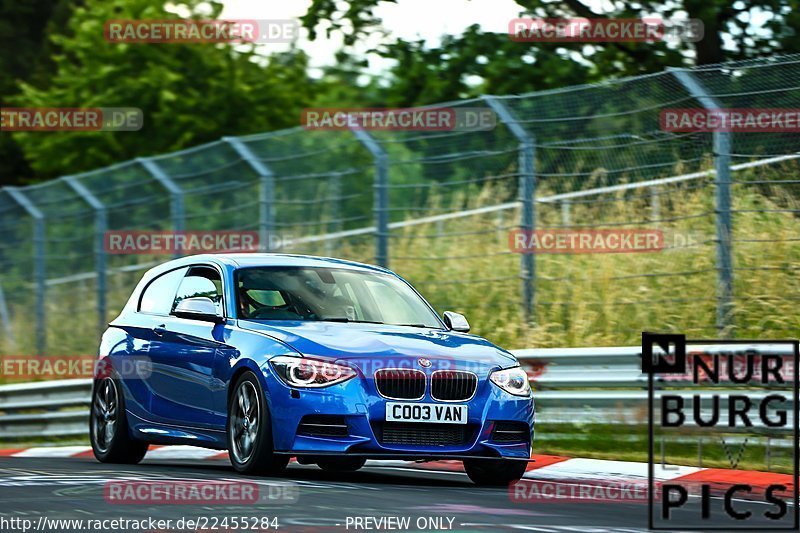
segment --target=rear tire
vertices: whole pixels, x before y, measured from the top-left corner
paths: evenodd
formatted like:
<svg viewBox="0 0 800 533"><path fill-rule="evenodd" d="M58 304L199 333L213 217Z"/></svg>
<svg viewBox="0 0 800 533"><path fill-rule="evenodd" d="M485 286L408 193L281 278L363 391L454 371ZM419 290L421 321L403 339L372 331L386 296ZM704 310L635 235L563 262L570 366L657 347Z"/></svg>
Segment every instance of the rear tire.
<svg viewBox="0 0 800 533"><path fill-rule="evenodd" d="M366 458L360 457L328 457L317 459L317 464L323 471L330 472L353 472L358 470L363 467L366 462Z"/></svg>
<svg viewBox="0 0 800 533"><path fill-rule="evenodd" d="M227 428L229 457L234 468L241 473L259 475L273 475L282 472L288 464L290 457L277 455L274 452L271 418L262 389L255 375L251 372L246 372L240 376L235 385L229 402Z"/></svg>
<svg viewBox="0 0 800 533"><path fill-rule="evenodd" d="M148 449L148 443L131 438L126 416L124 396L118 382L110 376L96 381L93 390L90 417L90 440L95 458L102 463L131 464L137 464L143 459Z"/></svg>
<svg viewBox="0 0 800 533"><path fill-rule="evenodd" d="M466 472L470 479L476 484L480 486L506 486L521 479L525 472L527 467L527 461L496 460L488 459L472 459L463 461Z"/></svg>

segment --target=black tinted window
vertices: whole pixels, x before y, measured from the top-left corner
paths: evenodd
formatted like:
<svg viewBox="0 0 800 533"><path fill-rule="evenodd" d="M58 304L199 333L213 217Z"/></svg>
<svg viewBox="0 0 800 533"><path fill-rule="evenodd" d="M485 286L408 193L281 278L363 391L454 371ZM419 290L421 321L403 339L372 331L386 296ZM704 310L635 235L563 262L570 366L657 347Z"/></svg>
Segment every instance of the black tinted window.
<svg viewBox="0 0 800 533"><path fill-rule="evenodd" d="M188 269L182 268L164 274L158 277L149 284L144 291L140 300L139 311L141 312L166 315L170 313L177 289Z"/></svg>

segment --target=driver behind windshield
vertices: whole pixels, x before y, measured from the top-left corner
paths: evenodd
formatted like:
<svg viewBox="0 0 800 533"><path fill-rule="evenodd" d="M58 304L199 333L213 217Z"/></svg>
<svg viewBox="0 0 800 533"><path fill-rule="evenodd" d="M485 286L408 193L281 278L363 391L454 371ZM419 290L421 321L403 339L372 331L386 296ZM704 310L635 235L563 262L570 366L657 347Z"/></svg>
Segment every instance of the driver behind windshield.
<svg viewBox="0 0 800 533"><path fill-rule="evenodd" d="M410 286L397 277L385 274L344 269L297 267L256 267L237 270L238 304L239 318L255 320L327 321L373 323L434 328L441 328L441 324L435 313Z"/></svg>

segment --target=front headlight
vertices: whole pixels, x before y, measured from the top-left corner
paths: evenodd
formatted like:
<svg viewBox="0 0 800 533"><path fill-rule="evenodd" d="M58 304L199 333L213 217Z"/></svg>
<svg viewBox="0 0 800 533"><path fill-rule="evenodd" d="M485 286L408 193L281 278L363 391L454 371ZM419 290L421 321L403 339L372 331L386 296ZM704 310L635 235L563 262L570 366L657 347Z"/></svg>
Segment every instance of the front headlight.
<svg viewBox="0 0 800 533"><path fill-rule="evenodd" d="M489 377L492 382L503 390L515 396L530 396L531 389L527 374L523 369L518 366L511 368L492 372Z"/></svg>
<svg viewBox="0 0 800 533"><path fill-rule="evenodd" d="M298 387L321 388L343 382L354 377L357 373L352 368L324 361L291 356L279 356L270 360L271 365L281 379L288 385Z"/></svg>

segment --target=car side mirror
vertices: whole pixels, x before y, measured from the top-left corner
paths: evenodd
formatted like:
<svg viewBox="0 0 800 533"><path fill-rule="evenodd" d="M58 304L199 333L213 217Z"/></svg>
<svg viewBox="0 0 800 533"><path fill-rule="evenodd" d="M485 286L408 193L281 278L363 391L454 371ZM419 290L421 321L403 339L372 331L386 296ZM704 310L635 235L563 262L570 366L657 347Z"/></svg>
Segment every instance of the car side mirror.
<svg viewBox="0 0 800 533"><path fill-rule="evenodd" d="M216 324L224 323L224 319L217 309L216 305L209 297L192 297L183 299L177 304L175 309L172 314L178 317L183 318L212 322Z"/></svg>
<svg viewBox="0 0 800 533"><path fill-rule="evenodd" d="M451 330L459 332L470 332L470 326L465 316L461 314L450 311L445 311L443 315L445 325Z"/></svg>

